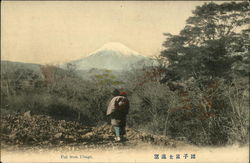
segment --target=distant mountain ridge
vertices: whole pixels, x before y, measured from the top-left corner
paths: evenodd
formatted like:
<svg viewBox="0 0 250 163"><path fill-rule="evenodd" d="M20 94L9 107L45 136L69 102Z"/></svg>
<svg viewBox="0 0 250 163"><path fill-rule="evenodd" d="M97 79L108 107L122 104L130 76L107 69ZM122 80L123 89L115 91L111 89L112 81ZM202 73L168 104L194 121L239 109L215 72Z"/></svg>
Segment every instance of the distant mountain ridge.
<svg viewBox="0 0 250 163"><path fill-rule="evenodd" d="M7 71L11 71L15 69L19 69L20 68L33 70L37 72L40 72L40 66L43 66L40 64L29 63L19 62L9 61L5 60L1 60L1 71L3 72Z"/></svg>
<svg viewBox="0 0 250 163"><path fill-rule="evenodd" d="M120 43L115 42L111 42L104 45L99 49L89 54L89 55L78 60L73 61L65 63L63 66L64 67L69 63L74 64L77 68L79 70L86 70L94 68L99 69L121 70L127 70L131 68L133 66L138 66L139 61L140 62L149 62L150 60L149 58L144 56Z"/></svg>
<svg viewBox="0 0 250 163"><path fill-rule="evenodd" d="M76 69L79 74L83 74L86 75L86 73L93 72L91 73L96 73L105 69L107 69L111 70L117 74L121 71L129 71L132 67L135 68L141 68L145 65L152 65L153 61L148 57L144 56L120 43L112 42L104 45L100 48L86 56L86 57L59 65L60 68L67 68L67 64L72 64L76 66ZM1 60L1 68L2 72L13 71L16 69L30 69L40 73L40 67L44 65L38 64L18 62L3 60Z"/></svg>

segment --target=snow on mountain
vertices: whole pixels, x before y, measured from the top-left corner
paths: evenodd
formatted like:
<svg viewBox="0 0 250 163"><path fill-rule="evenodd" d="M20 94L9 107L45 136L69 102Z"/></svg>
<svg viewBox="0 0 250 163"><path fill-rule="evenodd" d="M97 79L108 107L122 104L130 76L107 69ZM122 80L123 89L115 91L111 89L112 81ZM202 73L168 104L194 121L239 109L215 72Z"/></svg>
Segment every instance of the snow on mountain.
<svg viewBox="0 0 250 163"><path fill-rule="evenodd" d="M99 49L91 53L86 57L81 58L81 59L70 62L69 63L76 65L77 69L82 70L86 70L94 68L100 69L121 70L126 70L132 67L132 66L136 66L140 65L138 64L140 61L141 65L143 61L149 61L149 58L146 57L120 43L115 42L111 42L104 45Z"/></svg>
<svg viewBox="0 0 250 163"><path fill-rule="evenodd" d="M111 42L109 43L104 44L100 49L99 49L90 54L90 55L103 51L113 51L118 52L122 54L127 56L136 55L140 55L139 53L127 47L121 43L117 42Z"/></svg>

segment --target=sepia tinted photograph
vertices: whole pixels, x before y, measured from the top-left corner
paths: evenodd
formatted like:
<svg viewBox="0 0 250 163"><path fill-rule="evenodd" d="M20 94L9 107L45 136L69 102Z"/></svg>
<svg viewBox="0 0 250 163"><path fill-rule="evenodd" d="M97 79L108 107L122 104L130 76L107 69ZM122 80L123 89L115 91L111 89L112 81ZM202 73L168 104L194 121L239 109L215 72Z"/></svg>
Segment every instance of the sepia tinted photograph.
<svg viewBox="0 0 250 163"><path fill-rule="evenodd" d="M1 163L91 162L104 163L145 163L169 162L190 163L249 163L249 117L250 39L250 7L248 1L1 1L1 159Z"/></svg>

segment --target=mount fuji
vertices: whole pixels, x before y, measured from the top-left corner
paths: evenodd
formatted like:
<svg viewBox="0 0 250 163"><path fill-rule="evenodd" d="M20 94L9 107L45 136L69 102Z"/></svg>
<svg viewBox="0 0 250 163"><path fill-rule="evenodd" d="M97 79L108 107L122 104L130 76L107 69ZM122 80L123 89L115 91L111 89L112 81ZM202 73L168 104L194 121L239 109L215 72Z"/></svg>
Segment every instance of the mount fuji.
<svg viewBox="0 0 250 163"><path fill-rule="evenodd" d="M111 43L104 44L102 47L91 53L89 55L78 60L72 61L65 64L65 65L69 63L74 64L77 68L79 70L86 70L94 68L99 69L120 70L126 70L130 68L132 67L130 66L135 66L137 67L142 64L150 61L150 59L127 47L121 43L117 42L109 42Z"/></svg>

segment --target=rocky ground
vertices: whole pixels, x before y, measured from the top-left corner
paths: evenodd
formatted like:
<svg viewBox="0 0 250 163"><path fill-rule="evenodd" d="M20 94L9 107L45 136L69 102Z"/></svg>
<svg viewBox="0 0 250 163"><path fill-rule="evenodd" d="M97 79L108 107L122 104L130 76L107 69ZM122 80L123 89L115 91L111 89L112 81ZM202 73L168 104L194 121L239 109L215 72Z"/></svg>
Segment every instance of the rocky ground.
<svg viewBox="0 0 250 163"><path fill-rule="evenodd" d="M7 149L11 147L16 149L21 148L49 148L64 147L66 146L70 148L101 148L117 146L121 146L126 147L135 146L139 144L143 144L158 145L169 147L183 146L186 143L169 138L165 136L154 135L138 131L134 129L128 128L126 130L126 135L127 141L122 143L118 143L114 142L114 135L112 127L110 125L106 125L95 127L84 126L79 123L75 122L69 122L62 120L54 120L48 116L36 115L31 115L30 112L25 112L27 113L22 114L2 116L1 121L1 136L2 148Z"/></svg>
<svg viewBox="0 0 250 163"><path fill-rule="evenodd" d="M127 138L128 140L122 143L114 143L114 134L111 126L106 125L95 127L84 126L76 122L69 122L62 120L55 120L47 116L36 115L32 115L28 112L23 114L3 116L1 118L1 161L4 162L86 162L168 162L176 162L178 159L169 159L170 155L181 154L181 162L195 162L199 163L212 162L218 162L225 163L229 162L244 163L249 161L248 157L249 149L247 145L243 147L234 146L213 148L209 147L199 147L190 145L184 141L178 141L165 136L154 135L146 133L129 128L127 128ZM155 154L166 155L168 159L163 159L155 160ZM196 155L196 159L183 158L184 154L188 154L189 157L192 153Z"/></svg>

